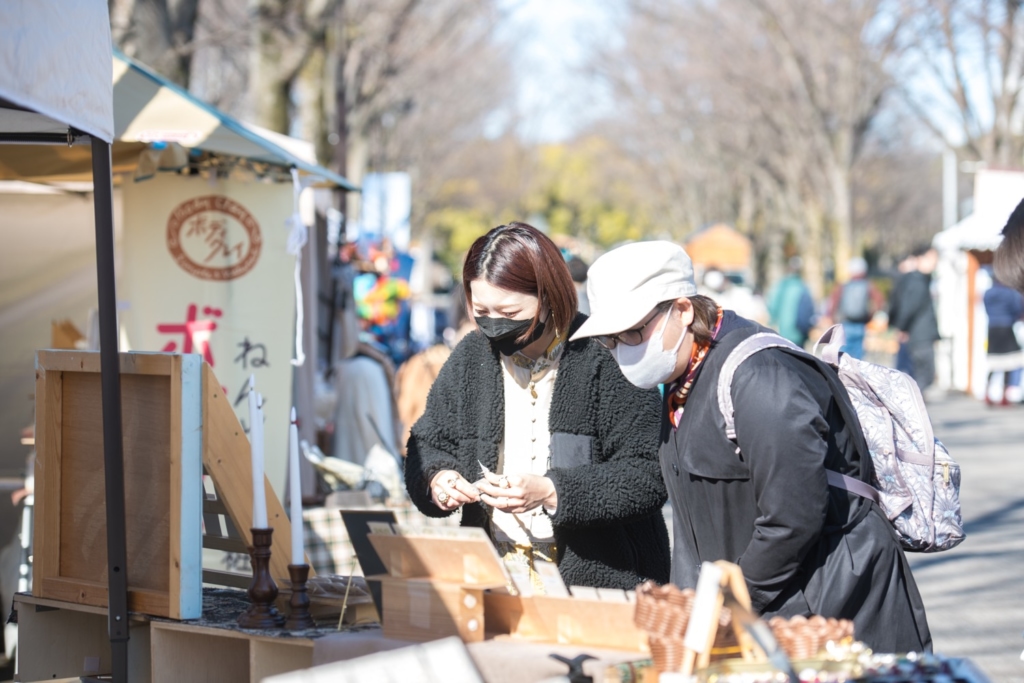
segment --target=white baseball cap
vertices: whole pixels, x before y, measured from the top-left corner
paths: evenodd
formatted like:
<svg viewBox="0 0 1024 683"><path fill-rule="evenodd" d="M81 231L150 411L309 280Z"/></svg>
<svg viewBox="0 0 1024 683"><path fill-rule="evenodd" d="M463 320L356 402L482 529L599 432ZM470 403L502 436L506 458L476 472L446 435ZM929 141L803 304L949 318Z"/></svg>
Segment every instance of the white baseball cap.
<svg viewBox="0 0 1024 683"><path fill-rule="evenodd" d="M597 259L588 271L587 292L592 314L570 339L574 340L593 336L617 334L636 326L658 304L664 301L697 295L692 261L680 245L666 241L645 241L625 245L611 251Z"/></svg>

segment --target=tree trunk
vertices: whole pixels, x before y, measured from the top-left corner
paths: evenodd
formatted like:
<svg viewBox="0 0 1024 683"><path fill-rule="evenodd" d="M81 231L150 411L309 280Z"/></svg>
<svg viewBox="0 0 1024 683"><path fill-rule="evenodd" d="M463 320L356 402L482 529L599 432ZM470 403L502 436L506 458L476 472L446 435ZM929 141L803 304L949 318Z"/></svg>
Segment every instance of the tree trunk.
<svg viewBox="0 0 1024 683"><path fill-rule="evenodd" d="M187 89L189 85L194 37L198 16L198 0L180 0L171 4L166 0L111 0L109 3L113 42L129 56L152 68L165 77Z"/></svg>
<svg viewBox="0 0 1024 683"><path fill-rule="evenodd" d="M287 134L289 130L290 81L282 80L279 75L277 51L267 44L256 50L253 59L251 75L249 81L251 90L253 119L256 124L276 132ZM271 41L272 37L261 31L260 41Z"/></svg>
<svg viewBox="0 0 1024 683"><path fill-rule="evenodd" d="M329 161L329 147L327 147L328 125L325 105L325 52L319 49L314 51L300 73L297 84L299 106L297 113L299 121L299 135L303 140L312 141L316 149L317 161L326 165Z"/></svg>
<svg viewBox="0 0 1024 683"><path fill-rule="evenodd" d="M838 164L833 164L830 170L829 176L832 198L831 224L834 244L833 256L835 260L835 274L837 282L844 282L849 278L848 263L852 255L852 219L850 173L848 168L844 168Z"/></svg>
<svg viewBox="0 0 1024 683"><path fill-rule="evenodd" d="M804 208L804 226L806 230L804 257L804 268L805 278L815 301L821 301L826 295L823 245L824 223L823 211L815 204L808 202Z"/></svg>
<svg viewBox="0 0 1024 683"><path fill-rule="evenodd" d="M350 130L347 143L346 178L357 185L361 185L366 172L370 149L368 141L363 137L354 135ZM360 216L362 194L357 192L351 192L346 194L346 212L347 220L359 220Z"/></svg>

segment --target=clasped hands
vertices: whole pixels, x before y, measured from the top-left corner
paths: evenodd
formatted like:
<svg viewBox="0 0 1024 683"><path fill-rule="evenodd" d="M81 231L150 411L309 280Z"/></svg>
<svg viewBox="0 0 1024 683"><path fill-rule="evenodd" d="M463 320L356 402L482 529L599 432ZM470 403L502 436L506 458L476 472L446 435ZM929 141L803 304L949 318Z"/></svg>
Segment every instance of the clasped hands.
<svg viewBox="0 0 1024 683"><path fill-rule="evenodd" d="M478 482L471 483L454 470L442 470L433 477L430 484L431 496L435 506L447 511L456 509L467 503L479 501L503 511L514 514L524 513L543 505L551 510L557 508L557 493L553 482L547 477L532 474L500 475L486 471Z"/></svg>

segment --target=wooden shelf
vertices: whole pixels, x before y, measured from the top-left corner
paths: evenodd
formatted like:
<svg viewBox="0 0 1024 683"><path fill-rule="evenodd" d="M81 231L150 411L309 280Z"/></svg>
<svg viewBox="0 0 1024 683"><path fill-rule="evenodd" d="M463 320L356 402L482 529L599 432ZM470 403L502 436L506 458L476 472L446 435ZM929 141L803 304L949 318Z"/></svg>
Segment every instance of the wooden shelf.
<svg viewBox="0 0 1024 683"><path fill-rule="evenodd" d="M257 683L266 677L312 667L314 638L275 633L264 634L158 619L133 614L129 642L129 679L134 683ZM107 613L103 608L17 594L14 601L19 626L18 681L36 681L71 678L110 671L111 656L107 632Z"/></svg>
<svg viewBox="0 0 1024 683"><path fill-rule="evenodd" d="M108 635L106 609L17 594L14 600L14 609L17 613L19 637L17 656L18 675L16 681L36 681L69 678L111 671L111 656ZM150 681L150 645L148 621L132 616L128 647L129 679L133 681Z"/></svg>

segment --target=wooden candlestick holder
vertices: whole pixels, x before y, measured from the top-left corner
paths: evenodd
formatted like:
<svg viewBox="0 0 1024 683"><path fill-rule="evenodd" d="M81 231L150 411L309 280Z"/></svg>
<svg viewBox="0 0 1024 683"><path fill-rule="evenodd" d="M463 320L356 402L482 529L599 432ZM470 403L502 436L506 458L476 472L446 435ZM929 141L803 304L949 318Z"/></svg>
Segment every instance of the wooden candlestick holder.
<svg viewBox="0 0 1024 683"><path fill-rule="evenodd" d="M290 630L299 630L315 628L316 624L309 611L310 601L307 592L307 581L310 568L308 564L289 564L288 568L291 582L291 594L289 600L290 613L284 626Z"/></svg>
<svg viewBox="0 0 1024 683"><path fill-rule="evenodd" d="M247 592L251 603L248 609L239 616L237 622L240 627L250 629L269 629L281 627L285 619L277 610L274 604L279 592L269 570L273 530L272 528L251 528L253 543L250 554L253 573L251 582Z"/></svg>

